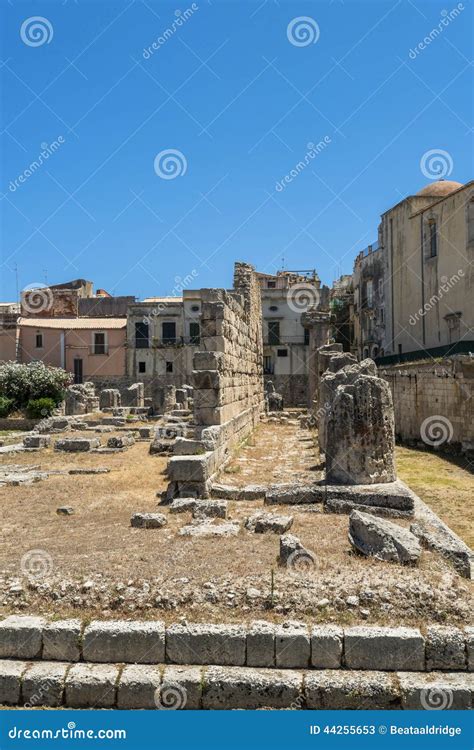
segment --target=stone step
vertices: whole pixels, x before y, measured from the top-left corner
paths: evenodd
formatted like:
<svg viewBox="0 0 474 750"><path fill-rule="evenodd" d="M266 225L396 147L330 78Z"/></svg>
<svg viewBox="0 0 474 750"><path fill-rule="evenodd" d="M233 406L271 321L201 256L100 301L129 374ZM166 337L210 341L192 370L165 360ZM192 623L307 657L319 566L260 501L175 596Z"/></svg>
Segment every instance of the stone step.
<svg viewBox="0 0 474 750"><path fill-rule="evenodd" d="M0 705L34 707L146 709L166 708L175 709L289 709L370 710L403 709L407 710L432 709L468 710L472 708L473 674L441 673L422 674L414 672L395 673L330 670L308 672L297 670L280 670L260 668L181 665L152 665L136 664L123 666L114 663L94 664L87 663L0 661Z"/></svg>

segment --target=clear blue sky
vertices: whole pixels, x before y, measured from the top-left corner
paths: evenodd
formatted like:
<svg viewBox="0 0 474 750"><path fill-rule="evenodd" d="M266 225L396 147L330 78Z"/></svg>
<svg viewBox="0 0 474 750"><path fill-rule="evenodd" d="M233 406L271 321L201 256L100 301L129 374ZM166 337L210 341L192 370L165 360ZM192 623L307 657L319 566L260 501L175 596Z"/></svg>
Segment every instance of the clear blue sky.
<svg viewBox="0 0 474 750"><path fill-rule="evenodd" d="M292 0L198 0L188 18L151 54L143 54L192 4L151 0L66 0L26 2L2 0L2 216L0 300L16 299L16 266L20 288L39 282L55 283L82 276L115 294L172 295L176 278L196 274L191 287L231 286L233 260L243 259L270 273L284 266L293 269L316 268L325 284L352 270L354 254L376 238L380 213L429 182L419 165L425 151L446 150L452 163L450 178L465 182L473 177L472 86L472 5L465 0L459 13L420 51L417 46L458 3L454 2L357 2ZM153 169L156 155L169 149L179 150L186 160L185 175L163 180ZM309 145L327 138L326 145L283 190L275 187L305 157ZM291 34L302 46L290 42L287 30L292 19L309 16L315 43ZM64 141L46 162L20 183L18 178L46 145L61 137ZM47 20L32 46L25 21L34 15Z"/></svg>

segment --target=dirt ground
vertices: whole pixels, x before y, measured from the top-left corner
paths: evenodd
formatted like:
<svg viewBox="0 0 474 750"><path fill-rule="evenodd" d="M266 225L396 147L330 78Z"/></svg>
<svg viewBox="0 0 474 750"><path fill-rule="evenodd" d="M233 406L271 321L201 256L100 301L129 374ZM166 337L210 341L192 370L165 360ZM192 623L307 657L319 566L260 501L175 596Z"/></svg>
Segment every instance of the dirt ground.
<svg viewBox="0 0 474 750"><path fill-rule="evenodd" d="M124 452L112 455L56 453L53 449L0 456L2 464L40 465L44 469L63 470L76 467L109 467L111 473L99 475L54 475L33 485L0 488L0 610L4 612L44 613L52 616L113 617L160 617L173 622L184 616L191 621L232 621L260 617L282 621L289 617L324 622L421 624L432 621L466 623L472 610L470 583L461 577L436 553L424 552L419 568L408 568L355 556L347 539L348 516L323 514L318 506L270 510L293 515L292 531L315 556L315 566L304 572L278 567L279 535L256 535L242 528L246 517L262 507L262 502L229 502L229 517L243 523L238 537L205 539L180 537L177 530L190 521L190 514L169 514L165 507L158 508L167 515L168 523L163 529L147 530L130 528L130 516L136 511L157 511L157 492L166 488L166 457L148 455L149 443L139 442ZM315 436L293 424L261 424L224 473L221 481L231 484L294 481L298 478L317 479L317 454L313 448ZM435 504L445 502L445 521L450 512L456 515L455 495L448 503L445 486L430 486L426 491L409 479L414 489L439 512ZM422 481L421 466L426 466L426 454L400 449L400 475L406 480L410 471ZM435 455L437 475L454 470L453 464ZM40 575L32 575L27 561L37 555ZM57 507L70 504L75 512L70 516L58 516ZM464 469L456 468L466 493L470 481Z"/></svg>

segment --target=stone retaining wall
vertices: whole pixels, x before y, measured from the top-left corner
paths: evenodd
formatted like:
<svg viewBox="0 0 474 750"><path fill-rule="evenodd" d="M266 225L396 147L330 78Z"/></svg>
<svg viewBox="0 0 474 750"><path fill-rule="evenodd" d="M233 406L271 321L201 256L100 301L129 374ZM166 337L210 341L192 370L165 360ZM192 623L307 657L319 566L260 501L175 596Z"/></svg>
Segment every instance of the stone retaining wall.
<svg viewBox="0 0 474 750"><path fill-rule="evenodd" d="M466 355L459 355L446 360L404 364L390 367L384 367L379 370L379 376L387 381L391 389L394 403L396 436L399 440L430 445L426 438L440 439L439 449L454 447L466 450L474 450L474 359ZM437 422L442 432L434 431ZM427 420L424 430L421 425ZM443 417L441 422L437 417Z"/></svg>
<svg viewBox="0 0 474 750"><path fill-rule="evenodd" d="M245 624L173 624L166 627L162 621L93 621L88 624L77 619L51 622L37 616L10 616L0 622L0 659L12 659L99 663L208 665L257 667L283 669L322 669L396 671L474 671L474 627L467 627L463 630L455 627L434 625L427 627L423 634L418 628L399 627L315 625L311 626L298 622L278 624L262 621Z"/></svg>
<svg viewBox="0 0 474 750"><path fill-rule="evenodd" d="M336 670L307 672L303 671L211 666L207 667L186 666L97 664L46 662L32 664L22 661L0 661L0 705L23 705L29 708L39 706L81 708L155 709L159 708L197 710L244 709L358 709L415 709L445 708L463 710L471 710L474 684L472 675L457 673L432 673L428 675L414 672L388 673L375 671L346 673Z"/></svg>

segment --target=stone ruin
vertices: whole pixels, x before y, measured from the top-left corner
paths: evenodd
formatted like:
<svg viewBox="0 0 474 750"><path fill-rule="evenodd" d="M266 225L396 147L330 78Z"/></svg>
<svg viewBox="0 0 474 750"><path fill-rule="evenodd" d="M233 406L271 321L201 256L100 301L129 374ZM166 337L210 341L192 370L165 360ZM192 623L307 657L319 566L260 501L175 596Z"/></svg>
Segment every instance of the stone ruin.
<svg viewBox="0 0 474 750"><path fill-rule="evenodd" d="M279 411L283 411L284 407L284 403L283 396L276 392L275 386L271 380L270 380L265 383L265 398L266 410L269 412Z"/></svg>
<svg viewBox="0 0 474 750"><path fill-rule="evenodd" d="M82 384L75 384L68 387L65 397L65 415L83 415L95 411L99 411L100 400L95 391L95 385L91 382L86 382Z"/></svg>

